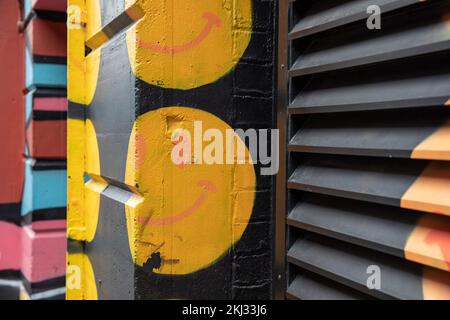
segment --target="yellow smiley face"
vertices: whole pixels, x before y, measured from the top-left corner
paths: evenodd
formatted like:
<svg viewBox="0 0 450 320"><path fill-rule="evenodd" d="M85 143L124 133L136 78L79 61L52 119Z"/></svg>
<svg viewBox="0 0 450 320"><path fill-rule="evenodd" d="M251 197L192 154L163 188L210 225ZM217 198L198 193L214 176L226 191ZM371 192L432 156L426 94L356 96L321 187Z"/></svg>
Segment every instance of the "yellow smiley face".
<svg viewBox="0 0 450 320"><path fill-rule="evenodd" d="M220 131L225 138L227 128L231 129L227 124L212 114L196 109L181 107L168 107L147 113L138 118L133 129L129 147L126 174L127 185L136 187L136 194L126 202L127 225L130 248L135 264L142 266L157 253L159 261L153 267L155 273L166 274L188 274L207 267L215 262L222 256L240 239L248 224L253 208L256 179L254 167L248 160L245 164L175 164L171 157L174 146L172 138L173 133L181 129L186 130L194 136L194 121L202 121L203 131L213 128ZM240 139L236 145L240 143L244 146L246 159L251 159L248 150ZM193 151L194 138L191 139Z"/></svg>
<svg viewBox="0 0 450 320"><path fill-rule="evenodd" d="M251 0L175 0L171 1L157 0L126 0L127 7L138 6L144 11L145 15L127 33L127 41L130 63L134 73L138 78L150 84L166 88L187 89L195 88L215 81L230 71L239 61L250 42L252 23L252 9Z"/></svg>

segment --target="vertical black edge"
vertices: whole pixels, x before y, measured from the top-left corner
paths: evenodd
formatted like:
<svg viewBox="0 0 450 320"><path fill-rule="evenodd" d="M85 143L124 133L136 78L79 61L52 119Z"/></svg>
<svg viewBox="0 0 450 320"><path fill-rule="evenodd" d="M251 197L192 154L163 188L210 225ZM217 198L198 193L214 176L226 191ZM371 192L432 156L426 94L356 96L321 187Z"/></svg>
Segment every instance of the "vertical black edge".
<svg viewBox="0 0 450 320"><path fill-rule="evenodd" d="M273 280L273 297L276 301L285 299L286 285L286 208L286 171L287 159L286 155L287 149L287 111L288 99L287 94L288 84L287 80L288 60L288 17L289 5L292 0L278 0L278 21L277 25L278 29L277 69L277 109L276 114L277 128L279 131L279 170L276 179L276 192L275 233L274 241L275 241L274 265Z"/></svg>

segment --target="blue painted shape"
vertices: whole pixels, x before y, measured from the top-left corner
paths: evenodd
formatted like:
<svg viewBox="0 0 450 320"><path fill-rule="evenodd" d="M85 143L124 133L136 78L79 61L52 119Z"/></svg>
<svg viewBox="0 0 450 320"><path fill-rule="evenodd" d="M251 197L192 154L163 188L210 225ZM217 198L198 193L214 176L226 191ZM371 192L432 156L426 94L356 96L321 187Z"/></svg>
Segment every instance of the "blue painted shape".
<svg viewBox="0 0 450 320"><path fill-rule="evenodd" d="M26 87L29 88L42 86L43 87L56 87L63 88L67 87L67 66L64 64L35 63L32 60L32 56L28 48L26 51Z"/></svg>
<svg viewBox="0 0 450 320"><path fill-rule="evenodd" d="M33 164L36 160L28 159L25 164L25 181L24 192L22 202L22 217L38 210L47 209L62 208L66 207L67 191L66 181L67 171L65 170L57 170L53 169L49 170L33 170Z"/></svg>
<svg viewBox="0 0 450 320"><path fill-rule="evenodd" d="M31 90L33 91L28 92L26 96L26 104L25 121L27 121L30 117L32 113L33 106L33 102L35 91L36 90Z"/></svg>
<svg viewBox="0 0 450 320"><path fill-rule="evenodd" d="M24 13L25 17L27 17L31 11L31 0L25 0L24 3Z"/></svg>

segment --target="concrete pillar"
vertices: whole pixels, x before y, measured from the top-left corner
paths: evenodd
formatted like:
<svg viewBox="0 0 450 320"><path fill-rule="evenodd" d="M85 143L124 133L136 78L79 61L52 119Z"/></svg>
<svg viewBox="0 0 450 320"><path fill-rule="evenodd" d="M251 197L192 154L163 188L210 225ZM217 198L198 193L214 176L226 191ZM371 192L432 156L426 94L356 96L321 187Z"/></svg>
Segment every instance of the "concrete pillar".
<svg viewBox="0 0 450 320"><path fill-rule="evenodd" d="M24 147L24 100L22 92L24 80L24 37L18 32L17 22L20 18L20 10L18 1L1 1L0 6L0 68L1 72L0 79L0 143L2 156L0 158L0 282L0 298L13 300L19 298L20 274L20 205L22 193L24 172L22 159Z"/></svg>
<svg viewBox="0 0 450 320"><path fill-rule="evenodd" d="M197 299L270 298L272 289L273 215L273 177L261 175L260 164L215 163L210 165L204 156L210 153L218 160L226 157L225 151L210 152L212 147L206 135L203 143L201 134L208 130L224 137L229 129L269 129L274 127L274 58L275 2L258 0L195 1L69 0L69 95L68 204L69 266L67 279L68 299ZM194 152L182 163L174 163L171 156L177 143L183 143L179 132L188 132L193 138L188 144ZM200 125L203 129L195 142L194 133L199 131ZM249 159L249 151L244 146L244 156ZM239 137L235 143L243 144Z"/></svg>
<svg viewBox="0 0 450 320"><path fill-rule="evenodd" d="M24 187L21 205L21 244L20 248L22 281L21 299L61 299L65 297L66 207L66 147L67 131L66 126L67 108L66 87L67 83L66 66L67 55L66 42L66 1L25 0L24 5L24 30L26 42L25 55L25 90L26 94L25 117L24 180Z"/></svg>

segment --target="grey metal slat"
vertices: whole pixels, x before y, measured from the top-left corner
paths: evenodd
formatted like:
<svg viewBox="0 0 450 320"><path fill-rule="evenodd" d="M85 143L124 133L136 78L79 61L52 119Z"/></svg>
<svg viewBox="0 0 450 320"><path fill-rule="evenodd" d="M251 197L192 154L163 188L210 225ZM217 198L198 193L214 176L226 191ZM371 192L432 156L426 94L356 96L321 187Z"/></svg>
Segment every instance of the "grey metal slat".
<svg viewBox="0 0 450 320"><path fill-rule="evenodd" d="M307 274L303 273L296 276L296 277L289 286L287 290L287 297L293 300L297 299L304 300L369 300L374 299L369 296L335 282L331 282L325 278L309 273Z"/></svg>
<svg viewBox="0 0 450 320"><path fill-rule="evenodd" d="M315 273L350 287L377 298L388 299L408 299L412 300L423 299L422 292L422 267L404 260L372 251L367 249L326 238L315 235L308 235L307 237L297 240L291 247L288 252L287 257L288 262ZM368 268L372 266L378 266L381 271L381 287L378 291L367 288L367 281L370 275Z"/></svg>
<svg viewBox="0 0 450 320"><path fill-rule="evenodd" d="M439 128L448 115L439 113L432 117L423 112L414 114L410 111L407 116L403 113L354 114L350 116L346 114L313 116L303 125L289 142L288 149L291 152L321 153L334 154L410 158L412 151L423 141ZM443 150L450 147L442 145Z"/></svg>
<svg viewBox="0 0 450 320"><path fill-rule="evenodd" d="M320 1L313 1L313 6L310 12L297 23L289 34L289 39L293 40L347 24L359 20L368 18L367 9L370 5L379 5L382 12L384 13L415 4L421 2L421 0L370 0L350 1L344 2L341 0L328 0L324 2Z"/></svg>
<svg viewBox="0 0 450 320"><path fill-rule="evenodd" d="M403 21L407 26L403 24L395 28L388 28L384 27L381 31L383 34L376 33L358 29L356 35L349 31L344 34L321 39L316 42L300 55L292 67L289 73L290 77L300 76L309 74L352 67L384 61L392 60L450 49L450 34L447 19L435 16L431 23L423 23L423 20L417 20L422 23L413 25L410 20L414 20L412 16L408 21ZM364 36L361 40L360 33ZM398 19L397 15L392 19Z"/></svg>
<svg viewBox="0 0 450 320"><path fill-rule="evenodd" d="M325 158L308 157L297 168L288 180L288 188L293 189L341 197L389 205L399 207L401 198L418 176L424 169L427 163L422 161L409 161L405 159L371 159L360 157L356 158L346 157L329 157Z"/></svg>
<svg viewBox="0 0 450 320"><path fill-rule="evenodd" d="M415 71L415 76L405 74L403 78L399 78L397 73L393 76L389 74L376 74L369 80L364 76L359 77L355 74L355 80L351 79L351 74L342 76L345 80L334 77L323 79L319 77L313 80L297 95L288 108L289 114L301 114L369 110L377 110L436 106L444 106L450 99L450 73L425 74ZM329 85L332 78L335 82L333 86ZM444 64L442 68L449 67Z"/></svg>
<svg viewBox="0 0 450 320"><path fill-rule="evenodd" d="M403 258L406 243L417 222L424 215L410 211L398 208L367 203L321 196L299 202L290 213L287 220L288 224L295 228L299 228L326 236L344 241Z"/></svg>

